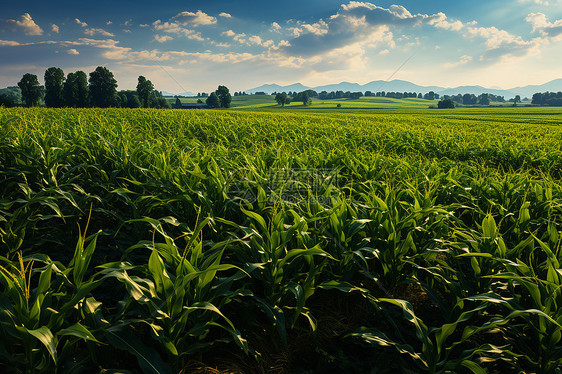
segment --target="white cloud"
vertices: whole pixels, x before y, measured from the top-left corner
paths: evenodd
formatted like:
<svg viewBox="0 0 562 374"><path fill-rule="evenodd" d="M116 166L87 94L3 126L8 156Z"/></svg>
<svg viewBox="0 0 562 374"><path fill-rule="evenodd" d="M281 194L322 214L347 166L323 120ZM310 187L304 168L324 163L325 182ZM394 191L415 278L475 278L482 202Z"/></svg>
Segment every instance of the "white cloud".
<svg viewBox="0 0 562 374"><path fill-rule="evenodd" d="M547 1L549 0L518 0L519 3L534 3L538 5L547 6L553 5L559 2L559 0Z"/></svg>
<svg viewBox="0 0 562 374"><path fill-rule="evenodd" d="M15 29L22 29L26 35L34 36L43 35L43 30L36 24L32 18L29 13L24 13L20 18L20 20L6 20L5 22L10 28Z"/></svg>
<svg viewBox="0 0 562 374"><path fill-rule="evenodd" d="M460 31L464 26L464 25L461 21L457 20L452 22L447 20L447 16L443 13L441 12L436 15L440 16L431 21L429 21L429 24L433 25L437 28L447 30Z"/></svg>
<svg viewBox="0 0 562 374"><path fill-rule="evenodd" d="M196 12L191 12L185 11L177 14L176 16L172 17L172 20L176 21L185 26L185 25L189 24L194 26L205 25L209 25L217 23L217 19L216 18L205 13L200 10Z"/></svg>
<svg viewBox="0 0 562 374"><path fill-rule="evenodd" d="M19 42L15 41L0 40L0 46L20 46L21 44Z"/></svg>
<svg viewBox="0 0 562 374"><path fill-rule="evenodd" d="M233 37L237 34L234 31L230 30L227 31L223 32L222 31L221 35L230 36L228 37Z"/></svg>
<svg viewBox="0 0 562 374"><path fill-rule="evenodd" d="M115 35L100 28L88 28L83 32L86 34L90 36L94 36L94 35L98 34L102 36L108 37L112 37Z"/></svg>
<svg viewBox="0 0 562 374"><path fill-rule="evenodd" d="M200 32L196 32L195 30L189 29L183 27L179 24L175 22L163 22L157 19L153 24L154 29L168 33L172 33L185 36L190 39L202 41L204 40Z"/></svg>
<svg viewBox="0 0 562 374"><path fill-rule="evenodd" d="M281 29L281 27L277 22L273 22L271 25L271 29L269 29L273 32L275 32L279 33Z"/></svg>
<svg viewBox="0 0 562 374"><path fill-rule="evenodd" d="M546 37L550 37L558 39L557 37L562 37L562 20L557 20L553 22L549 22L545 14L541 13L531 13L526 17L526 21L530 23L533 27L533 32L539 32L542 36Z"/></svg>
<svg viewBox="0 0 562 374"><path fill-rule="evenodd" d="M57 24L52 24L51 27L51 31L55 33L59 33L59 26L55 25Z"/></svg>
<svg viewBox="0 0 562 374"><path fill-rule="evenodd" d="M173 38L172 37L167 35L161 36L157 34L154 37L155 40L161 43L163 43L167 41L173 40Z"/></svg>
<svg viewBox="0 0 562 374"><path fill-rule="evenodd" d="M343 4L338 12L325 20L320 20L314 24L299 23L294 27L286 29L293 33L293 38L290 42L291 46L283 48L287 55L306 57L324 54L330 51L358 43L365 45L383 42L388 42L388 36L392 35L390 28L405 27L409 28L426 24L432 24L439 21L443 21L443 14L428 15L424 14L411 14L404 6L393 5L388 8L383 8L368 2L351 1L347 4Z"/></svg>
<svg viewBox="0 0 562 374"><path fill-rule="evenodd" d="M445 63L444 66L450 68L459 66L464 65L468 63L473 60L473 57L468 55L463 55L458 62L450 63Z"/></svg>
<svg viewBox="0 0 562 374"><path fill-rule="evenodd" d="M108 21L107 20L106 25L110 25L114 22L111 21Z"/></svg>
<svg viewBox="0 0 562 374"><path fill-rule="evenodd" d="M79 55L79 52L75 49L70 49L66 51L68 53L66 54L73 55Z"/></svg>
<svg viewBox="0 0 562 374"><path fill-rule="evenodd" d="M75 22L82 27L86 27L89 25L86 22L82 22L80 19L76 18L75 17Z"/></svg>
<svg viewBox="0 0 562 374"><path fill-rule="evenodd" d="M225 12L221 12L219 15L221 17L226 18L230 18L233 16L230 14Z"/></svg>

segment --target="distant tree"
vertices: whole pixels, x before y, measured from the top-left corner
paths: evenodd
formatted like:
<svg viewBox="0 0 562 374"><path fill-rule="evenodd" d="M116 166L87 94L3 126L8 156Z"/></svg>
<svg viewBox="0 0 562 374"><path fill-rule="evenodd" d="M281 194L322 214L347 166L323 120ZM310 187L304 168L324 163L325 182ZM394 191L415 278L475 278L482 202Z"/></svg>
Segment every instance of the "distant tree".
<svg viewBox="0 0 562 374"><path fill-rule="evenodd" d="M422 99L423 97L422 93L419 93L417 96L418 99Z"/></svg>
<svg viewBox="0 0 562 374"><path fill-rule="evenodd" d="M426 94L425 94L423 98L427 100L435 100L435 93L432 91L431 91Z"/></svg>
<svg viewBox="0 0 562 374"><path fill-rule="evenodd" d="M4 89L0 89L0 106L8 107L12 107L16 106L21 105L21 89L16 86L11 86L13 87L8 87Z"/></svg>
<svg viewBox="0 0 562 374"><path fill-rule="evenodd" d="M212 92L209 96L206 101L206 104L211 108L219 108L221 104L218 95L214 92Z"/></svg>
<svg viewBox="0 0 562 374"><path fill-rule="evenodd" d="M27 107L31 107L37 104L41 97L41 89L36 75L28 73L25 73L18 84L19 88L21 89L22 99Z"/></svg>
<svg viewBox="0 0 562 374"><path fill-rule="evenodd" d="M469 93L462 95L462 103L465 105L475 105L477 102L477 97L473 94L467 94Z"/></svg>
<svg viewBox="0 0 562 374"><path fill-rule="evenodd" d="M115 106L117 101L117 82L111 72L107 68L99 66L95 71L90 73L89 86L90 94L93 106L103 108Z"/></svg>
<svg viewBox="0 0 562 374"><path fill-rule="evenodd" d="M303 91L305 92L300 93L300 100L303 104L304 105L309 105L311 102L311 98L310 100L309 93L307 91Z"/></svg>
<svg viewBox="0 0 562 374"><path fill-rule="evenodd" d="M146 79L144 76L138 76L138 83L136 88L138 96L141 102L143 107L146 108L150 107L151 99L154 89L154 87L151 81Z"/></svg>
<svg viewBox="0 0 562 374"><path fill-rule="evenodd" d="M455 104L454 104L453 100L449 99L444 99L438 102L438 108L440 109L455 108Z"/></svg>
<svg viewBox="0 0 562 374"><path fill-rule="evenodd" d="M45 105L48 107L54 107L59 108L64 106L63 90L65 77L62 69L54 67L49 67L45 72L44 78L46 94L45 95Z"/></svg>
<svg viewBox="0 0 562 374"><path fill-rule="evenodd" d="M69 73L65 82L63 86L63 96L65 105L71 107L76 107L83 108L89 106L89 90L87 78L86 74L82 71L78 71L74 73Z"/></svg>
<svg viewBox="0 0 562 374"><path fill-rule="evenodd" d="M286 103L287 97L288 97L286 93L284 92L282 93L280 93L276 94L275 99L276 102L283 107Z"/></svg>
<svg viewBox="0 0 562 374"><path fill-rule="evenodd" d="M178 98L180 97L176 97L175 106L175 108L180 109L182 108L182 104L180 99ZM199 98L198 101L200 100Z"/></svg>
<svg viewBox="0 0 562 374"><path fill-rule="evenodd" d="M484 106L490 105L490 101L489 96L488 94L484 94L480 95L478 103L481 105L486 105Z"/></svg>
<svg viewBox="0 0 562 374"><path fill-rule="evenodd" d="M127 97L127 107L130 108L139 108L141 107L141 103L139 98L138 95L134 94Z"/></svg>
<svg viewBox="0 0 562 374"><path fill-rule="evenodd" d="M517 106L517 103L520 102L521 102L521 100L520 95L516 95L514 99L513 100L513 104L514 102L513 106Z"/></svg>
<svg viewBox="0 0 562 374"><path fill-rule="evenodd" d="M218 97L220 102L220 106L224 108L229 108L231 105L232 98L230 94L229 89L225 86L219 85L216 91L215 92Z"/></svg>

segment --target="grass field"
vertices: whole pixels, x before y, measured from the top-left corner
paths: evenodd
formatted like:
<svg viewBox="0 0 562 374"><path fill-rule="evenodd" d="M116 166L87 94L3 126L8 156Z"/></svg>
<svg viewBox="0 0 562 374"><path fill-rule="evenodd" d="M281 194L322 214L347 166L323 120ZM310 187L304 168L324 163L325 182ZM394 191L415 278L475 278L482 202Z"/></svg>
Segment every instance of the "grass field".
<svg viewBox="0 0 562 374"><path fill-rule="evenodd" d="M278 373L559 373L562 362L562 237L562 109L519 108L484 108L430 110L425 100L396 101L374 98L333 108L337 101L279 108L268 102L244 104L229 110L59 109L0 109L0 372L91 372L198 373L211 372Z"/></svg>

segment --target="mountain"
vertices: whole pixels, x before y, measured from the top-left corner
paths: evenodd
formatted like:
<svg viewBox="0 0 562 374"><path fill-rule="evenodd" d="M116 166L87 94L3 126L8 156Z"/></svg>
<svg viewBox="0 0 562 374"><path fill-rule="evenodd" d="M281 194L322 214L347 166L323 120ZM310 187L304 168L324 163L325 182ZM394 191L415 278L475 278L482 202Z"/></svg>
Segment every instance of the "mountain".
<svg viewBox="0 0 562 374"><path fill-rule="evenodd" d="M557 92L562 91L562 79L556 79L541 85L532 85L521 87L517 87L510 90L518 93L522 98L526 97L531 98L534 93L543 92Z"/></svg>
<svg viewBox="0 0 562 374"><path fill-rule="evenodd" d="M310 88L298 83L286 86L282 86L275 84L267 84L245 91L246 93L251 94L258 92L264 92L268 94L275 92L287 92L291 91L292 92L294 91L301 92L306 90Z"/></svg>
<svg viewBox="0 0 562 374"><path fill-rule="evenodd" d="M444 95L448 95L450 96L460 94L466 94L466 93L478 95L485 93L492 94L498 96L504 96L505 99L514 98L518 93L512 90L508 90L487 88L480 86L460 86L455 88L449 88L436 91L435 92L442 96Z"/></svg>
<svg viewBox="0 0 562 374"><path fill-rule="evenodd" d="M185 92L180 94L179 95L180 96L189 97L196 96L196 94L192 92L188 91ZM162 95L165 96L172 96L172 97L177 95L177 94L172 93L165 91L161 91Z"/></svg>
<svg viewBox="0 0 562 374"><path fill-rule="evenodd" d="M502 89L497 87L489 88L477 85L466 86L462 86L451 88L436 86L422 86L406 81L401 80L383 81L373 81L366 84L362 85L356 83L344 82L313 87L308 87L298 83L287 86L282 86L275 84L268 84L252 89L246 90L247 93L264 92L268 93L296 91L300 92L308 89L312 89L317 92L325 91L329 92L336 91L366 92L364 91L378 92L382 91L389 92L413 92L425 94L430 91L443 95L471 94L478 95L485 93L489 93L494 95L503 96L507 99L512 98L519 94L522 98L526 97L531 98L534 93L539 92L553 91L555 92L562 91L562 79L556 79L541 85L532 85L507 89Z"/></svg>

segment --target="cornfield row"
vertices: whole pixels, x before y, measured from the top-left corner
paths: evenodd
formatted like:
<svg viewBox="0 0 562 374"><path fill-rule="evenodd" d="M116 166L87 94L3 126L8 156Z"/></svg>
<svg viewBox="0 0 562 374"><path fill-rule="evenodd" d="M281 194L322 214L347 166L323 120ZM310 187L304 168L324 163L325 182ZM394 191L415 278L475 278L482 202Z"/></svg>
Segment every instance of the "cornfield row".
<svg viewBox="0 0 562 374"><path fill-rule="evenodd" d="M127 372L161 373L200 372L205 365L237 372L479 373L510 372L562 373L562 278L561 255L562 176L562 114L553 111L449 112L439 116L420 111L407 114L268 113L204 111L17 109L0 109L0 371L20 373Z"/></svg>

